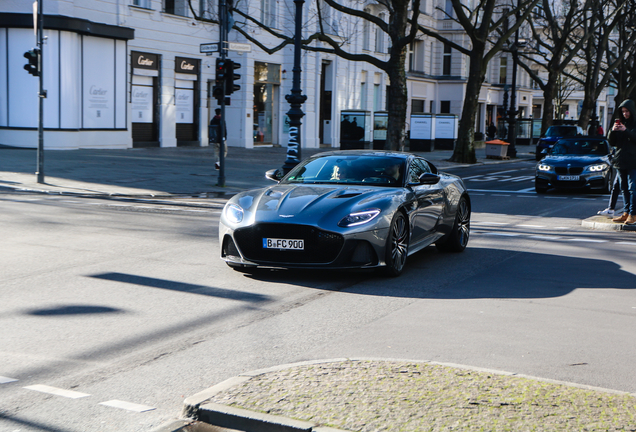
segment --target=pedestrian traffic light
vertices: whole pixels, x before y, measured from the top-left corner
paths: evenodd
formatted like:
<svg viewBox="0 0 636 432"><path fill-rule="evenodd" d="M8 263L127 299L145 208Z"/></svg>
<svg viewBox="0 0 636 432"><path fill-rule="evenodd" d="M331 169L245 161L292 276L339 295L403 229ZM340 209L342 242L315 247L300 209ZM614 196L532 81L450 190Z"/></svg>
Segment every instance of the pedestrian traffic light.
<svg viewBox="0 0 636 432"><path fill-rule="evenodd" d="M237 84L234 83L234 81L240 80L241 76L240 74L235 74L233 70L238 69L241 67L240 63L233 62L232 60L226 60L225 69L226 69L225 76L225 94L229 95L236 91L240 90L241 87Z"/></svg>
<svg viewBox="0 0 636 432"><path fill-rule="evenodd" d="M40 69L39 65L40 61L40 48L34 48L24 53L24 57L28 59L28 63L24 65L24 69L30 74L36 77L40 75Z"/></svg>

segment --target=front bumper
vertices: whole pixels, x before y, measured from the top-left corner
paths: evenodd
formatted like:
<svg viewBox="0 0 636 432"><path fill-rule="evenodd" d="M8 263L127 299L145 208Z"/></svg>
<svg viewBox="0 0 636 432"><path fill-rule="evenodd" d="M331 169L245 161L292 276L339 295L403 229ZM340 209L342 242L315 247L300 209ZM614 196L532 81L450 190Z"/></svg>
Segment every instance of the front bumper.
<svg viewBox="0 0 636 432"><path fill-rule="evenodd" d="M329 268L336 269L371 268L385 265L384 252L389 229L377 229L349 234L343 234L324 231L312 226L289 224L259 224L234 230L221 223L219 233L221 248L221 259L234 266L254 266L276 268ZM289 250L267 249L263 247L263 238L284 238L304 240L305 250Z"/></svg>
<svg viewBox="0 0 636 432"><path fill-rule="evenodd" d="M609 170L601 173L578 174L579 180L559 180L561 176L554 173L545 173L537 172L535 178L535 184L539 187L544 188L577 189L605 190L608 183Z"/></svg>

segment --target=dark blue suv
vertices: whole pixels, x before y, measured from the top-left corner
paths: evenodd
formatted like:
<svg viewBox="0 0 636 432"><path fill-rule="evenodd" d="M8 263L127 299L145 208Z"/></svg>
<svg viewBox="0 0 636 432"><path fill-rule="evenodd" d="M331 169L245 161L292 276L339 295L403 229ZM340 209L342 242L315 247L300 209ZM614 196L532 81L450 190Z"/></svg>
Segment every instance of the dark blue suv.
<svg viewBox="0 0 636 432"><path fill-rule="evenodd" d="M541 152L546 149L552 148L557 141L562 138L582 136L584 133L583 129L579 126L575 125L555 125L548 128L545 134L538 142L536 146L536 160L538 161L547 155Z"/></svg>

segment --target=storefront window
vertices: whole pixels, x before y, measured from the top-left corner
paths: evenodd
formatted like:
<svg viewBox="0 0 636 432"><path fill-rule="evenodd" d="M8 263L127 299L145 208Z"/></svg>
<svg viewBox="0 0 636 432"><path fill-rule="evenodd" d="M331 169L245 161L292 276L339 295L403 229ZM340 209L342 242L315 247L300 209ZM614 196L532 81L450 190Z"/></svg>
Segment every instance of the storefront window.
<svg viewBox="0 0 636 432"><path fill-rule="evenodd" d="M280 81L280 65L259 62L255 62L254 85L254 143L274 143L277 139L277 118L278 96Z"/></svg>

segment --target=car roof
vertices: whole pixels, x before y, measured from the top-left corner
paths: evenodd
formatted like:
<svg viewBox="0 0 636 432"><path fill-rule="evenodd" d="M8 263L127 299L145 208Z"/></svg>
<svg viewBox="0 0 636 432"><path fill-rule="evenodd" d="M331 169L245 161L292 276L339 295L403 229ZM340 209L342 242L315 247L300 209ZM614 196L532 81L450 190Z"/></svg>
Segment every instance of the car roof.
<svg viewBox="0 0 636 432"><path fill-rule="evenodd" d="M415 155L411 153L395 151L379 150L338 150L336 151L331 151L318 153L312 156L312 158L322 157L327 156L337 156L341 155L358 156L391 157L395 157L405 159Z"/></svg>

